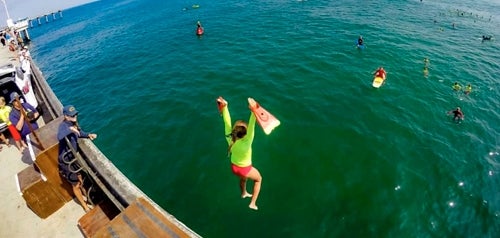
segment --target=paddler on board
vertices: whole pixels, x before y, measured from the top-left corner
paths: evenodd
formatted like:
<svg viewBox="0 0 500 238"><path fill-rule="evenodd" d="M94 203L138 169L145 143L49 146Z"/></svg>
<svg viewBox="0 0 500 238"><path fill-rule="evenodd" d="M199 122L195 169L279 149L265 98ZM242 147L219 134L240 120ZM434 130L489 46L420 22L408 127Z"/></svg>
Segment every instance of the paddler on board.
<svg viewBox="0 0 500 238"><path fill-rule="evenodd" d="M196 35L201 36L204 32L204 30L202 26L201 27L201 22L199 21L198 20L197 25Z"/></svg>
<svg viewBox="0 0 500 238"><path fill-rule="evenodd" d="M363 48L364 46L364 41L362 36L360 35L357 41L357 47L359 48Z"/></svg>
<svg viewBox="0 0 500 238"><path fill-rule="evenodd" d="M383 67L380 67L373 73L375 77L380 77L385 80L386 76L386 72Z"/></svg>

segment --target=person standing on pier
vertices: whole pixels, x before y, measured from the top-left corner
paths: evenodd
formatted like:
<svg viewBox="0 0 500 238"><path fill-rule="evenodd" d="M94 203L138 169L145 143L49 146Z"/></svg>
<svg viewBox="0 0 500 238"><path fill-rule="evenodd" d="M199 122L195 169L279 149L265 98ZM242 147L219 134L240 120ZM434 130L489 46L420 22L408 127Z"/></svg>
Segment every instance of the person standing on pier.
<svg viewBox="0 0 500 238"><path fill-rule="evenodd" d="M83 208L85 212L89 212L90 208L82 197L87 194L83 185L83 178L81 173L77 172L72 172L77 169L76 165L68 163L76 157L72 152L70 146L76 151L79 152L78 138L86 138L93 140L97 138L97 134L84 132L78 125L77 117L79 113L73 105L68 105L63 108L64 119L61 123L58 129L57 138L59 142L58 161L59 173L72 185L72 189L77 199ZM67 144L67 138L70 144Z"/></svg>
<svg viewBox="0 0 500 238"><path fill-rule="evenodd" d="M29 134L34 130L38 129L38 125L36 120L39 116L39 112L30 104L26 102L21 103L21 100L16 92L12 92L10 95L10 102L13 106L12 110L9 115L9 119L11 122L20 133L23 140L25 140L27 135Z"/></svg>
<svg viewBox="0 0 500 238"><path fill-rule="evenodd" d="M31 61L27 47L25 46L20 52L20 68L22 71L22 73L19 72L15 79L16 84L20 90L21 90L26 101L34 107L37 108L38 106L38 102L33 91L31 81L32 76L31 65Z"/></svg>
<svg viewBox="0 0 500 238"><path fill-rule="evenodd" d="M15 31L14 32L15 36L19 47L23 47L24 45L24 41L19 32Z"/></svg>
<svg viewBox="0 0 500 238"><path fill-rule="evenodd" d="M18 130L16 128L11 122L9 119L9 115L12 110L11 106L6 105L6 102L4 97L0 97L0 121L2 121L6 123L8 127L10 133L14 140L16 145L19 150L19 151L23 152L26 147L27 149L27 147L26 143L22 140Z"/></svg>
<svg viewBox="0 0 500 238"><path fill-rule="evenodd" d="M17 48L17 47L14 40L10 40L9 46L9 50L12 52L15 52Z"/></svg>
<svg viewBox="0 0 500 238"><path fill-rule="evenodd" d="M7 46L6 45L7 39L6 41L5 34L7 33L3 32L0 34L0 42L1 42L3 47Z"/></svg>

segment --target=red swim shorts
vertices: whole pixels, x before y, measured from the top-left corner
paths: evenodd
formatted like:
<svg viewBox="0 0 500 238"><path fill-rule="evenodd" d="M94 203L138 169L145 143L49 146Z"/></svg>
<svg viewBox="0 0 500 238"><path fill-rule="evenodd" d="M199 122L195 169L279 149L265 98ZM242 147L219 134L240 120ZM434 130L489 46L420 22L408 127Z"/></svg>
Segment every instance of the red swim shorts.
<svg viewBox="0 0 500 238"><path fill-rule="evenodd" d="M19 132L12 123L8 127L9 130L12 136L15 141L20 141L21 139L20 133Z"/></svg>
<svg viewBox="0 0 500 238"><path fill-rule="evenodd" d="M240 167L233 164L231 164L231 168L233 173L238 176L242 177L246 177L246 176L250 171L252 169L252 165L251 165L244 167Z"/></svg>

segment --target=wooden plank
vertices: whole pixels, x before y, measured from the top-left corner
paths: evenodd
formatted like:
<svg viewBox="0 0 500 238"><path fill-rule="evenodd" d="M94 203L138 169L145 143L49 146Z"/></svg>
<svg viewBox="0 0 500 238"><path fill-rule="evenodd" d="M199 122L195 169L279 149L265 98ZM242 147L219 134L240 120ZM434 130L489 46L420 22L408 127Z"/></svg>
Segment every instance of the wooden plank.
<svg viewBox="0 0 500 238"><path fill-rule="evenodd" d="M106 226L97 231L93 237L183 237L189 237L186 233L174 224L155 208L144 198L139 198L136 202L127 207L123 212L116 217Z"/></svg>
<svg viewBox="0 0 500 238"><path fill-rule="evenodd" d="M78 220L78 226L84 235L86 237L90 237L94 236L97 231L108 224L114 217L119 214L119 210L115 208L111 202L105 200L97 205L89 212L83 216Z"/></svg>
<svg viewBox="0 0 500 238"><path fill-rule="evenodd" d="M148 213L148 216L153 217L155 218L155 222L160 225L163 231L165 231L169 230L173 232L178 236L174 236L176 237L189 237L187 234L169 220L161 213L155 208L153 206L150 202L145 199L146 198L140 197L142 198L138 198L138 203L140 208L146 213Z"/></svg>
<svg viewBox="0 0 500 238"><path fill-rule="evenodd" d="M47 178L47 182L51 183L58 194L64 201L68 202L72 200L74 195L71 184L64 179L64 178L60 176L58 166L58 144L56 144L51 147L38 154L36 158L35 163L40 170L43 175Z"/></svg>
<svg viewBox="0 0 500 238"><path fill-rule="evenodd" d="M65 203L57 194L53 189L52 185L42 180L39 173L35 170L33 166L30 166L17 174L19 183L21 189L22 195L28 207L37 215L42 218L46 218L55 212L62 207Z"/></svg>
<svg viewBox="0 0 500 238"><path fill-rule="evenodd" d="M41 174L36 170L34 166L29 166L27 167L17 174L19 185L20 190L22 191L26 188L37 182L41 180Z"/></svg>
<svg viewBox="0 0 500 238"><path fill-rule="evenodd" d="M33 146L34 153L36 157L45 150L57 144L58 144L57 136L58 128L64 117L62 116L53 120L42 127L34 131L39 139L42 145L42 146L38 145L36 140L34 136L30 132L31 143Z"/></svg>

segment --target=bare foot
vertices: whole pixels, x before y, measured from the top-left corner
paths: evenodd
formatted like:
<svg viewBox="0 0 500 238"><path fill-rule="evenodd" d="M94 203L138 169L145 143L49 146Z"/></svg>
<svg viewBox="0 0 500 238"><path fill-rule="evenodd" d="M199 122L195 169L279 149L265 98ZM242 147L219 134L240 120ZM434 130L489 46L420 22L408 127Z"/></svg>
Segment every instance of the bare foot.
<svg viewBox="0 0 500 238"><path fill-rule="evenodd" d="M258 210L258 208L255 204L251 204L250 203L249 208L254 210Z"/></svg>
<svg viewBox="0 0 500 238"><path fill-rule="evenodd" d="M243 198L252 197L252 194L251 194L247 192L246 192L240 196Z"/></svg>

